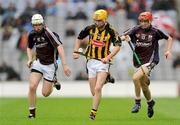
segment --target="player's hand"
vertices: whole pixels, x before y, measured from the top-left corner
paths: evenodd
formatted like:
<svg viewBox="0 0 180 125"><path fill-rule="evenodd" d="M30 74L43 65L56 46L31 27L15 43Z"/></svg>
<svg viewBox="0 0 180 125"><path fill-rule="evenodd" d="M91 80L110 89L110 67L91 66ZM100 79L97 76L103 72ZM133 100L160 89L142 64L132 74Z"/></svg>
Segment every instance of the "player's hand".
<svg viewBox="0 0 180 125"><path fill-rule="evenodd" d="M172 55L171 51L166 51L164 54L166 58L167 59L171 59Z"/></svg>
<svg viewBox="0 0 180 125"><path fill-rule="evenodd" d="M64 64L63 67L64 72L66 76L70 76L71 75L71 71L68 65L66 64Z"/></svg>
<svg viewBox="0 0 180 125"><path fill-rule="evenodd" d="M77 59L81 56L77 53L74 53L73 51L73 59Z"/></svg>
<svg viewBox="0 0 180 125"><path fill-rule="evenodd" d="M101 59L102 62L105 63L105 64L110 62L110 58L108 56L106 57Z"/></svg>
<svg viewBox="0 0 180 125"><path fill-rule="evenodd" d="M122 41L127 41L127 42L131 41L131 39L129 35L123 35L120 37Z"/></svg>
<svg viewBox="0 0 180 125"><path fill-rule="evenodd" d="M32 64L32 60L28 60L27 65L28 68L31 68Z"/></svg>

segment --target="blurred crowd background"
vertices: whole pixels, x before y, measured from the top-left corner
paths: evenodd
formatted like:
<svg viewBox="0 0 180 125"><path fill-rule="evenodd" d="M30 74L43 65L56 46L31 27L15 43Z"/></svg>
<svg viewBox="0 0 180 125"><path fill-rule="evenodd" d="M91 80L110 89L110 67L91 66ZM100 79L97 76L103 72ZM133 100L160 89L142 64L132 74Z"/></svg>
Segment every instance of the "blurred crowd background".
<svg viewBox="0 0 180 125"><path fill-rule="evenodd" d="M78 60L73 60L72 58L73 46L76 38L81 29L88 25L93 23L92 18L93 12L97 9L105 9L109 12L108 20L119 33L120 35L127 29L137 25L137 16L143 11L152 11L153 15L154 15L153 24L154 25L172 36L174 41L173 52L173 58L170 60L166 60L163 54L165 49L166 41L160 41L160 64L155 69L152 74L151 79L156 80L175 80L180 79L180 31L180 0L0 0L0 73L0 81L13 80L28 80L29 70L26 66L27 59L26 54L27 40L28 34L32 29L31 22L31 16L36 13L40 13L44 16L46 25L53 31L57 32L59 34L65 48L66 59L72 70L72 75L70 78L66 78L63 74L61 65L59 65L58 75L58 79L65 80L87 80L86 67L86 61L84 57L82 57ZM111 74L118 80L130 80L134 70L132 64L132 53L127 43L123 43L120 51L113 61L113 64L111 68Z"/></svg>

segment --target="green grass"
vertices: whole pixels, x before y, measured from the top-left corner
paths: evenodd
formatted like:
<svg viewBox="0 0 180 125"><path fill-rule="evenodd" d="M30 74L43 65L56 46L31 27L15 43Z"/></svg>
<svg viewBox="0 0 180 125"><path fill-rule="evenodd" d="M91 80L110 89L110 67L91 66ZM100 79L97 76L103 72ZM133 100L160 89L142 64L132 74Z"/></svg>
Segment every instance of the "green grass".
<svg viewBox="0 0 180 125"><path fill-rule="evenodd" d="M28 106L26 98L0 98L0 125L180 125L180 98L156 98L155 113L154 117L150 119L147 117L146 112L147 106L144 98L142 102L142 107L139 113L135 114L131 114L130 110L134 102L132 98L103 98L101 102L100 107L97 114L96 120L94 121L89 120L88 117L91 107L91 98L53 98L50 97L46 98L38 98L37 103L37 115L36 119L31 119L31 120L27 118L28 112Z"/></svg>

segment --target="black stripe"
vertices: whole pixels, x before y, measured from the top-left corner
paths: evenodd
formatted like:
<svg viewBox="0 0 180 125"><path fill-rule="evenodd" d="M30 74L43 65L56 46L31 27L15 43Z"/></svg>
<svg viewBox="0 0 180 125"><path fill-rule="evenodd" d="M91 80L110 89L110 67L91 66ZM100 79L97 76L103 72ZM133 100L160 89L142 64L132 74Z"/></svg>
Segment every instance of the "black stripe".
<svg viewBox="0 0 180 125"><path fill-rule="evenodd" d="M90 46L90 57L92 57L92 43ZM93 27L92 32L92 34L93 34L95 33L96 27ZM89 39L92 40L93 40L94 35L93 35L91 36L93 37Z"/></svg>
<svg viewBox="0 0 180 125"><path fill-rule="evenodd" d="M102 58L105 58L105 47L103 47L101 52ZM108 33L108 31L109 31L107 27L106 26L105 33L104 37L107 37Z"/></svg>
<svg viewBox="0 0 180 125"><path fill-rule="evenodd" d="M87 48L87 51L85 51L85 55L87 56L89 52L89 45Z"/></svg>
<svg viewBox="0 0 180 125"><path fill-rule="evenodd" d="M43 75L43 73L35 69L31 69L31 72L34 72L39 73Z"/></svg>
<svg viewBox="0 0 180 125"><path fill-rule="evenodd" d="M87 66L88 60L86 62L86 72L88 75L88 70Z"/></svg>
<svg viewBox="0 0 180 125"><path fill-rule="evenodd" d="M49 82L55 82L53 80L49 80L45 78L43 79Z"/></svg>
<svg viewBox="0 0 180 125"><path fill-rule="evenodd" d="M104 55L105 49L105 47L103 47L101 53L101 57L104 58L105 58L105 53Z"/></svg>
<svg viewBox="0 0 180 125"><path fill-rule="evenodd" d="M90 57L92 57L92 43L90 46Z"/></svg>
<svg viewBox="0 0 180 125"><path fill-rule="evenodd" d="M106 27L105 37L107 37L109 32L110 35L110 39L112 37L110 33L111 32L110 28L110 24L109 23ZM108 43L108 52L107 52L109 55L110 51L111 50L109 50L111 42L109 38ZM109 68L110 70L110 66L109 64ZM104 50L105 52L105 47ZM105 56L105 53L104 54Z"/></svg>
<svg viewBox="0 0 180 125"><path fill-rule="evenodd" d="M95 47L95 58L98 58L98 47Z"/></svg>
<svg viewBox="0 0 180 125"><path fill-rule="evenodd" d="M92 29L92 33L95 33L96 27L95 25ZM92 35L92 37L93 37L93 36Z"/></svg>

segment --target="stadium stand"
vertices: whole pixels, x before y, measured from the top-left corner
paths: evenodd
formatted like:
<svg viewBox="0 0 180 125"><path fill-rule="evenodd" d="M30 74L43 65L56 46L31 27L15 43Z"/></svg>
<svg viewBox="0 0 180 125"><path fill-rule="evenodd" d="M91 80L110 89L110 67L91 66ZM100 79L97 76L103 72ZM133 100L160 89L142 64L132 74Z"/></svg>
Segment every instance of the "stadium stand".
<svg viewBox="0 0 180 125"><path fill-rule="evenodd" d="M145 10L150 10L154 13L158 13L159 11L163 11L166 13L167 21L172 21L167 24L173 24L172 27L175 27L175 31L172 32L168 29L164 29L164 31L173 35L174 35L176 46L180 45L178 30L178 19L177 6L179 5L174 3L178 1L172 0L169 4L169 6L162 7L163 3L163 0L155 1L157 0L130 0L132 1L124 0L30 0L17 0L14 2L11 0L0 0L0 22L1 26L0 31L0 65L4 62L13 67L14 70L19 73L22 80L27 80L29 72L28 68L26 66L26 59L25 50L19 48L18 40L24 31L29 32L32 28L30 24L31 15L35 13L41 13L45 18L46 22L53 31L59 33L61 39L65 47L66 58L68 63L72 69L72 75L70 78L66 78L63 74L61 68L61 64L58 73L58 79L65 80L73 80L79 71L85 71L86 60L82 56L78 61L74 61L72 58L73 45L78 32L84 27L92 22L91 15L93 11L97 8L105 8L109 11L109 16L108 20L114 27L121 34L127 29L136 25L137 21L136 18L139 13ZM130 48L123 43L121 51L114 60L114 64L111 69L112 74L114 75L117 80L127 80L131 79L132 65ZM154 80L174 80L179 77L178 72L173 69L173 60L165 60L163 54L165 45L162 40L160 44L160 58L161 56L160 64L155 69L153 73L151 78ZM71 36L66 36L66 31L68 27L68 22L71 22L75 32L75 34ZM177 55L180 51L180 48L176 47L173 54ZM77 12L80 10L81 14L80 12L77 19Z"/></svg>

